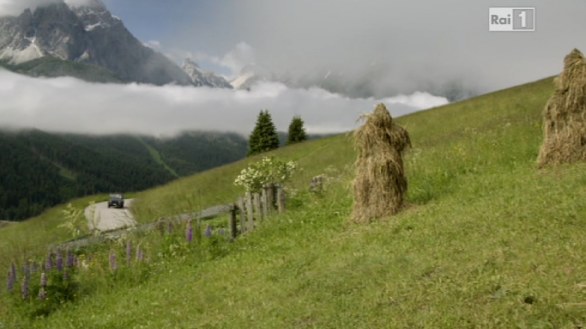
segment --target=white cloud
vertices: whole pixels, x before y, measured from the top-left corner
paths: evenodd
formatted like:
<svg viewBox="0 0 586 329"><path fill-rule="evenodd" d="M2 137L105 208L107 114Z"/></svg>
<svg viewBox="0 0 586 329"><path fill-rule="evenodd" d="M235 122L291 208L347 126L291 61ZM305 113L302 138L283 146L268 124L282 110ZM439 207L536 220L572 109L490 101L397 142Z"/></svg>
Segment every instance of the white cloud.
<svg viewBox="0 0 586 329"><path fill-rule="evenodd" d="M64 2L68 4L70 6L78 7L81 6L98 5L99 4L99 0L64 0Z"/></svg>
<svg viewBox="0 0 586 329"><path fill-rule="evenodd" d="M25 9L29 8L34 10L35 8L53 3L61 3L65 2L70 6L85 6L98 5L100 4L99 0L0 0L0 16L17 16L21 14Z"/></svg>
<svg viewBox="0 0 586 329"><path fill-rule="evenodd" d="M429 108L440 106L446 104L446 98L437 96L430 95L429 93L423 92L418 91L410 95L400 95L384 99L383 102L393 104L401 104L416 108L424 109Z"/></svg>
<svg viewBox="0 0 586 329"><path fill-rule="evenodd" d="M259 110L266 109L270 111L279 130L286 130L293 115L301 115L310 133L338 132L350 130L356 127L356 120L360 115L371 111L378 102L386 102L395 117L419 110L425 107L446 104L447 100L423 93L382 100L372 99L353 99L316 88L308 89L291 89L280 83L261 83L249 91L171 86L99 84L88 83L71 78L42 79L28 77L0 70L0 115L3 126L37 128L41 130L98 134L119 133L139 133L159 135L170 135L186 130L208 130L233 131L247 135L253 128Z"/></svg>
<svg viewBox="0 0 586 329"><path fill-rule="evenodd" d="M148 41L143 43L144 45L145 46L158 51L159 50L161 49L161 42L157 40L150 40Z"/></svg>
<svg viewBox="0 0 586 329"><path fill-rule="evenodd" d="M553 1L549 0L515 1L471 0L366 0L306 0L286 1L264 0L225 0L213 2L222 7L210 13L214 17L204 24L199 20L178 30L173 37L176 43L185 46L185 40L203 40L192 45L211 54L222 54L234 44L242 40L254 46L255 63L266 68L284 81L292 81L304 86L321 85L328 89L356 97L372 96L388 97L401 93L410 94L420 89L457 98L507 87L557 74L560 70L563 57L575 47L586 49L586 21L583 16L586 11L586 0ZM488 33L487 18L489 7L507 4L515 5L529 5L536 8L536 31L531 33ZM329 73L331 78L323 84L323 77Z"/></svg>
<svg viewBox="0 0 586 329"><path fill-rule="evenodd" d="M63 0L0 0L0 16L11 16L20 15L25 9L30 8L35 8L39 6L46 5L52 3L60 2Z"/></svg>
<svg viewBox="0 0 586 329"><path fill-rule="evenodd" d="M255 64L255 57L256 57L254 48L245 42L240 42L231 50L220 59L215 57L213 60L216 64L229 68L231 72L230 76L233 78L240 74L240 73L244 67L251 64Z"/></svg>

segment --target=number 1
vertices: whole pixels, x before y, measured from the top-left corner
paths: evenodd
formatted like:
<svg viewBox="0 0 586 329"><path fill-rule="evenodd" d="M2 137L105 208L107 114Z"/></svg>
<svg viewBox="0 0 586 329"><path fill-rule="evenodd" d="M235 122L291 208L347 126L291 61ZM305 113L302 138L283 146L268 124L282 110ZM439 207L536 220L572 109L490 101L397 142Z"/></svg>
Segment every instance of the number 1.
<svg viewBox="0 0 586 329"><path fill-rule="evenodd" d="M521 19L521 24L522 28L526 28L527 26L527 21L526 23L527 18L526 15L527 17L527 12L525 11L521 11L521 13L519 15Z"/></svg>

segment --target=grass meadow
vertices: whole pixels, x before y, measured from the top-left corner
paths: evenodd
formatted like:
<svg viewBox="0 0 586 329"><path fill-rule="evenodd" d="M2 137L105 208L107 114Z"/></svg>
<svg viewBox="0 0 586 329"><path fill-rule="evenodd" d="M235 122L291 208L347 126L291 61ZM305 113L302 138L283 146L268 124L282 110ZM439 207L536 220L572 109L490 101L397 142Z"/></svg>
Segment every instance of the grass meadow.
<svg viewBox="0 0 586 329"><path fill-rule="evenodd" d="M149 234L129 234L125 239L78 252L82 265L74 276L79 285L74 301L61 304L46 316L32 317L30 310L0 289L0 328L276 328L580 328L586 326L586 163L538 170L536 161L542 137L541 111L553 90L552 78L543 80L401 118L397 121L409 131L413 145L405 161L409 183L408 206L401 214L365 226L351 223L353 164L355 156L349 134L295 145L271 153L280 159L298 161L300 169L289 186L288 211L262 223L255 231L230 242L217 233L226 221L222 217L196 227L197 234L211 224L215 228L213 238L199 237L191 243L185 242L185 227L164 228ZM252 158L139 193L134 211L143 224L173 214L196 211L213 205L233 202L240 193L232 181ZM63 220L57 208L34 220L0 229L0 277L4 277L10 262L46 255L46 245L66 240L66 234L55 226ZM324 193L318 195L308 192L310 179L319 174L327 175ZM145 254L143 262L133 258L127 266L125 252L130 240L133 252L139 247ZM121 265L113 272L107 259L114 253ZM76 200L81 206L90 200Z"/></svg>

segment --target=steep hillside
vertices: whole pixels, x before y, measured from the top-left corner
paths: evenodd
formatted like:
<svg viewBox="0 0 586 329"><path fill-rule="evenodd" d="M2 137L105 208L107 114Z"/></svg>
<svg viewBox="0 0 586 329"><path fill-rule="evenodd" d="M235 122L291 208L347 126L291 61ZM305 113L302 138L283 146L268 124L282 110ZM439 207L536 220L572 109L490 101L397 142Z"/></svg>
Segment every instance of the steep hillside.
<svg viewBox="0 0 586 329"><path fill-rule="evenodd" d="M117 191L127 192L141 190L167 182L179 176L184 176L240 159L246 154L246 141L236 134L198 133L191 133L163 140L150 137L130 136L112 136L96 137L77 135L50 134L39 131L27 131L25 132L0 132L0 151L2 155L0 162L0 218L6 220L18 220L38 214L46 208L78 196Z"/></svg>
<svg viewBox="0 0 586 329"><path fill-rule="evenodd" d="M173 236L163 231L134 237L132 242L145 250L148 264L125 266L114 272L108 269L108 256L115 252L124 258L124 243L115 243L91 252L91 270L78 275L84 288L76 302L65 305L45 319L28 319L5 298L1 299L0 317L7 323L33 328L108 328L131 327L154 328L458 328L581 328L586 322L584 310L586 255L583 233L586 229L586 163L538 171L535 161L542 137L541 111L552 90L552 79L548 79L401 118L399 122L410 131L414 147L405 159L409 183L408 208L398 216L370 225L350 225L354 153L348 136L344 135L287 147L271 153L281 159L296 160L302 168L289 188L288 212L262 223L257 230L230 243L219 237L202 240L199 244L186 245L184 227ZM183 211L232 201L241 193L231 182L251 158L140 193L135 212L143 222ZM329 178L323 195L313 195L307 190L310 177L325 173ZM226 224L220 219L208 224L219 228ZM25 231L25 226L0 230L0 239L4 230ZM63 239L57 232L53 241Z"/></svg>

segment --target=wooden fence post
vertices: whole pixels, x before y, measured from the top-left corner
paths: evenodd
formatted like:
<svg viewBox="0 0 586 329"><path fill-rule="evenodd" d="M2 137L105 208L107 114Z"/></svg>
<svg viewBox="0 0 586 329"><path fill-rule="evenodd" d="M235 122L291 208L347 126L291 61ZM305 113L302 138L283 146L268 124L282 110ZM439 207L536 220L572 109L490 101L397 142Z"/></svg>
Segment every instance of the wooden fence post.
<svg viewBox="0 0 586 329"><path fill-rule="evenodd" d="M238 207L234 204L231 209L230 213L229 226L230 238L234 240L237 236L237 217Z"/></svg>
<svg viewBox="0 0 586 329"><path fill-rule="evenodd" d="M238 207L240 210L240 233L242 234L246 232L246 227L245 214L246 212L244 200L241 196L238 200Z"/></svg>
<svg viewBox="0 0 586 329"><path fill-rule="evenodd" d="M280 184L277 188L277 208L279 213L283 213L285 211L286 203L285 197L286 198L284 189L283 188Z"/></svg>
<svg viewBox="0 0 586 329"><path fill-rule="evenodd" d="M247 231L252 231L254 228L254 217L253 206L252 195L249 191L246 194L246 201L245 199L248 218L248 222Z"/></svg>
<svg viewBox="0 0 586 329"><path fill-rule="evenodd" d="M262 188L261 197L261 203L262 207L263 219L265 219L267 218L269 214L269 209L267 188L266 186Z"/></svg>
<svg viewBox="0 0 586 329"><path fill-rule="evenodd" d="M265 185L265 189L267 197L267 203L268 213L272 213L275 208L275 186L274 184L270 184L266 186Z"/></svg>
<svg viewBox="0 0 586 329"><path fill-rule="evenodd" d="M259 193L254 193L253 196L254 208L254 212L255 210L257 220L260 221L263 219L263 215L261 206L261 202Z"/></svg>

